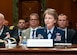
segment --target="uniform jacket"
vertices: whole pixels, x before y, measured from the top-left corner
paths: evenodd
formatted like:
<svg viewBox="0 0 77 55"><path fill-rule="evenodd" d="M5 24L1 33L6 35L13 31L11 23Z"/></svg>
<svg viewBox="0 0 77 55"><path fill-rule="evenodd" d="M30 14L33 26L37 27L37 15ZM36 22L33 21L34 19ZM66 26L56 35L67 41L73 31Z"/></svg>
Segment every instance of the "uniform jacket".
<svg viewBox="0 0 77 55"><path fill-rule="evenodd" d="M53 39L55 43L61 42L61 43L65 42L65 36L64 38L65 34L64 36L64 31L61 30L56 27L54 27L54 28L51 39ZM37 29L36 34L37 38L39 35L43 36L43 39L48 39L47 34L47 28L45 27L43 28ZM61 37L61 40L59 41L55 41L55 39L57 36L58 33Z"/></svg>

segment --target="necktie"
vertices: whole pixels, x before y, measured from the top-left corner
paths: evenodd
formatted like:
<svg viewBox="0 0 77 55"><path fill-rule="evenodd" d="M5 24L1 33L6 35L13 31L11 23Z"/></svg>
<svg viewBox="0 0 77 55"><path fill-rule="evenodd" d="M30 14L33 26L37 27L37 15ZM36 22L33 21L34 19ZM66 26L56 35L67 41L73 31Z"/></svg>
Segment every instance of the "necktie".
<svg viewBox="0 0 77 55"><path fill-rule="evenodd" d="M51 32L50 30L48 34L51 34Z"/></svg>
<svg viewBox="0 0 77 55"><path fill-rule="evenodd" d="M52 34L50 30L48 33L48 39L51 39Z"/></svg>
<svg viewBox="0 0 77 55"><path fill-rule="evenodd" d="M34 38L34 34L35 30L33 30L32 37L33 40Z"/></svg>
<svg viewBox="0 0 77 55"><path fill-rule="evenodd" d="M22 32L20 30L20 36L22 36Z"/></svg>

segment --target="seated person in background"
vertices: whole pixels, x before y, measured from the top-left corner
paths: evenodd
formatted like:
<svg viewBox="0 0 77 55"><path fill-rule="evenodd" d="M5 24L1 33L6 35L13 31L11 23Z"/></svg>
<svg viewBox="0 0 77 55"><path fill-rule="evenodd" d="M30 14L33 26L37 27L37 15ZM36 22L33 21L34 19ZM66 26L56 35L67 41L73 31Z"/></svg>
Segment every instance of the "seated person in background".
<svg viewBox="0 0 77 55"><path fill-rule="evenodd" d="M17 26L18 36L22 36L22 31L25 30L25 19L19 19Z"/></svg>
<svg viewBox="0 0 77 55"><path fill-rule="evenodd" d="M77 40L73 38L76 37L75 34L76 33L75 30L68 28L68 24L67 26L68 22L68 20L66 15L62 14L61 13L58 17L58 23L57 21L58 27L58 28L64 31L65 31L65 42L68 43L76 43L75 40Z"/></svg>
<svg viewBox="0 0 77 55"><path fill-rule="evenodd" d="M30 13L30 17L29 21L30 27L28 29L24 30L22 35L23 37L26 36L26 39L35 39L36 37L36 31L39 27L40 29L39 24L39 15L36 13L32 13L31 15Z"/></svg>
<svg viewBox="0 0 77 55"><path fill-rule="evenodd" d="M44 17L45 27L43 28L37 29L36 33L36 37L40 37L40 35L42 39L53 39L55 43L60 43L61 41L61 43L65 42L64 39L65 41L64 35L64 31L61 30L56 27L55 25L57 21L58 16L56 10L54 9L48 8L50 9L47 9L44 13Z"/></svg>
<svg viewBox="0 0 77 55"><path fill-rule="evenodd" d="M4 16L1 12L0 15L0 42L4 42L6 45L8 42L8 38L11 42L16 43L16 39L14 35L12 35L13 33L11 35L10 31L9 27L8 27L4 25L4 19L5 21Z"/></svg>
<svg viewBox="0 0 77 55"><path fill-rule="evenodd" d="M18 22L17 26L13 27L15 26L12 26L10 27L11 33L18 34L16 35L20 38L17 39L17 43L21 42L22 36L22 31L25 30L25 19L19 19ZM12 29L12 30L11 31L11 29Z"/></svg>

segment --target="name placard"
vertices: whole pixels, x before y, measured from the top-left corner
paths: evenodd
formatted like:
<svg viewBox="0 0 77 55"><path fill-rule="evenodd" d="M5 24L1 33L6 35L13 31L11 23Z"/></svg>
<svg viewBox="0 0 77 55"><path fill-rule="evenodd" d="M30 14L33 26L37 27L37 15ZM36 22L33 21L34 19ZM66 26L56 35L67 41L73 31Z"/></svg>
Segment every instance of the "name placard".
<svg viewBox="0 0 77 55"><path fill-rule="evenodd" d="M53 47L53 39L28 39L27 42L27 47Z"/></svg>
<svg viewBox="0 0 77 55"><path fill-rule="evenodd" d="M71 46L73 44L71 43L56 43L53 45L57 45L60 46L58 45L65 46Z"/></svg>

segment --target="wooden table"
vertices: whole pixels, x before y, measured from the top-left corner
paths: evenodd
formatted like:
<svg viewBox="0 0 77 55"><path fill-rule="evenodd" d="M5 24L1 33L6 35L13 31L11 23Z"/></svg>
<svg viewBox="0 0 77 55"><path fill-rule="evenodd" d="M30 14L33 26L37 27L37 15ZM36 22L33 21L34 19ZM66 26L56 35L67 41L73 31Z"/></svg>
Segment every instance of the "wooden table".
<svg viewBox="0 0 77 55"><path fill-rule="evenodd" d="M16 46L18 47L10 49L6 48L0 48L0 55L77 55L77 45L73 45L69 47L64 47L60 46L62 47L58 46L57 46L53 48L31 48Z"/></svg>

